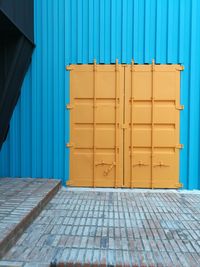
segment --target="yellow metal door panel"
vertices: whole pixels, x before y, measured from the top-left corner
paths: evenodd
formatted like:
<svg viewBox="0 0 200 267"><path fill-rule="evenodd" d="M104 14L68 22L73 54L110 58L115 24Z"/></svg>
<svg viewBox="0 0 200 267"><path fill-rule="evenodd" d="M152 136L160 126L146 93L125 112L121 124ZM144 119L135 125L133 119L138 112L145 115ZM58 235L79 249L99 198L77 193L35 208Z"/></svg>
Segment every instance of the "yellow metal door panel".
<svg viewBox="0 0 200 267"><path fill-rule="evenodd" d="M115 129L114 127L109 125L110 126L104 127L106 126L97 126L96 133L96 147L99 148L104 148L115 149Z"/></svg>
<svg viewBox="0 0 200 267"><path fill-rule="evenodd" d="M102 151L97 153L96 156L96 170L95 185L98 187L102 187L102 183L104 187L114 187L115 185L115 181L116 171L115 173L116 167L115 158L115 154L111 152L104 152L102 149Z"/></svg>
<svg viewBox="0 0 200 267"><path fill-rule="evenodd" d="M86 148L84 149L91 148L92 150L93 146L93 131L92 126L88 125L78 125L73 128L72 132L76 133L73 136L73 138L71 140L74 147L79 148Z"/></svg>
<svg viewBox="0 0 200 267"><path fill-rule="evenodd" d="M133 65L119 65L116 61L116 65L74 65L70 66L70 109L70 149L70 179L69 184L73 186L121 187L158 188L179 188L179 114L181 109L180 102L180 71L182 67L178 65Z"/></svg>
<svg viewBox="0 0 200 267"><path fill-rule="evenodd" d="M161 152L157 151L155 153L153 166L154 170L153 185L154 188L160 188L158 187L165 188L176 188L178 183L177 176L178 178L178 152L172 149L172 151L165 150L163 149L159 149L160 151Z"/></svg>
<svg viewBox="0 0 200 267"><path fill-rule="evenodd" d="M176 130L173 125L170 125L166 124L164 125L155 125L154 130L154 147L174 147L178 141L177 139L176 141Z"/></svg>
<svg viewBox="0 0 200 267"><path fill-rule="evenodd" d="M121 101L123 95L124 77L124 72L122 66L118 65L74 65L70 66L70 145L70 179L68 184L72 186L87 186L110 187L116 187L123 186L123 141L121 128L123 113L123 101Z"/></svg>
<svg viewBox="0 0 200 267"><path fill-rule="evenodd" d="M140 101L144 100L148 100L151 99L151 72L148 70L150 69L149 66L145 66L145 69L140 71L139 70L135 70L134 72L134 76L133 85L132 85L134 88L133 95L132 97L136 100ZM129 86L131 86L131 79L128 74L126 76L129 80ZM127 68L126 67L126 71L128 71L131 69ZM127 90L129 88L126 88L126 92ZM130 87L129 90L130 92ZM126 84L127 86L127 83Z"/></svg>
<svg viewBox="0 0 200 267"><path fill-rule="evenodd" d="M129 126L125 129L124 152L124 186L129 187L154 188L176 188L180 186L179 181L179 150L177 149L179 142L179 127L180 97L179 93L180 87L180 73L181 67L178 65L163 66L163 65L133 65L125 67L125 124Z"/></svg>
<svg viewBox="0 0 200 267"><path fill-rule="evenodd" d="M79 182L83 187L83 182L84 184L87 180L88 184L89 182L88 186L92 186L92 179L91 181L93 165L92 163L93 161L93 155L90 150L88 151L82 151L83 149L78 150L77 148L77 151L74 153L70 163L70 173L71 177L76 177L75 181L73 181L77 183L73 185L75 185L77 186Z"/></svg>
<svg viewBox="0 0 200 267"><path fill-rule="evenodd" d="M155 113L154 118L155 124L166 124L175 125L176 123L176 112L174 101L170 102L163 101L161 102L156 102L155 105Z"/></svg>
<svg viewBox="0 0 200 267"><path fill-rule="evenodd" d="M151 145L151 129L150 125L142 124L144 125L140 124L138 125L134 125L132 126L133 130L132 129L133 139L133 147L150 147Z"/></svg>
<svg viewBox="0 0 200 267"><path fill-rule="evenodd" d="M144 149L140 148L138 149L133 151L133 157L132 172L133 170L132 179L132 183L128 185L131 187L141 187L146 188L151 187L151 168L150 153L150 149Z"/></svg>
<svg viewBox="0 0 200 267"><path fill-rule="evenodd" d="M77 100L74 108L74 119L78 125L79 122L79 124L84 123L84 124L89 123L93 123L93 113L92 100L87 100L81 99L81 101Z"/></svg>
<svg viewBox="0 0 200 267"><path fill-rule="evenodd" d="M149 102L145 102L139 101L140 102L136 102L133 107L132 106L134 116L133 117L133 121L134 125L147 124L149 124L151 121L151 104Z"/></svg>
<svg viewBox="0 0 200 267"><path fill-rule="evenodd" d="M100 66L102 65L98 66L98 73L97 78L96 97L100 99L105 99L105 101L115 99L115 85L116 73L113 66L108 66L105 70L104 66Z"/></svg>
<svg viewBox="0 0 200 267"><path fill-rule="evenodd" d="M70 72L70 87L73 88L73 91L69 92L71 93L75 96L77 100L82 99L88 98L91 99L93 98L93 83L94 85L93 76L93 66L87 66L85 70L83 69L81 65L76 67L76 71L75 69ZM83 91L83 87L84 85L84 89Z"/></svg>
<svg viewBox="0 0 200 267"><path fill-rule="evenodd" d="M96 108L96 118L98 122L98 123L111 124L115 121L115 102L112 100L106 100L106 99L102 101L104 102L98 101L98 104Z"/></svg>
<svg viewBox="0 0 200 267"><path fill-rule="evenodd" d="M154 95L155 99L160 100L172 100L176 99L176 69L174 72L170 71L169 72L165 71L159 71L159 69L158 68L156 72L155 70L154 79Z"/></svg>

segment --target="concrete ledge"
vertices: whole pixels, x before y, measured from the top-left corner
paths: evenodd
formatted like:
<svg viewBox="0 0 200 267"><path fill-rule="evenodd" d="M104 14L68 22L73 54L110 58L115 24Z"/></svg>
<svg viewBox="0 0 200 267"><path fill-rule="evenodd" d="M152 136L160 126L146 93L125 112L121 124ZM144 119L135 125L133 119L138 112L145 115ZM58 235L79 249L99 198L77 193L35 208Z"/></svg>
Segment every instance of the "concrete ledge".
<svg viewBox="0 0 200 267"><path fill-rule="evenodd" d="M27 211L24 215L21 220L18 221L8 232L0 241L0 260L5 254L16 242L26 229L33 221L36 218L46 205L54 196L59 190L61 186L61 182L57 180L37 179L26 179L29 181L31 180L31 183L36 183L41 182L40 186L33 191L31 195L29 192L29 197L25 201L31 198L33 198L33 204L34 206L28 210ZM40 195L40 196L35 199L34 198L34 192L37 196L38 190ZM46 189L47 183L49 187L49 190L45 193ZM17 179L11 179L14 180L18 180L19 184L21 179L15 178ZM44 187L44 192L42 192L42 187ZM22 194L24 194L23 189L21 189ZM9 181L8 180L7 178L5 182ZM22 181L24 182L24 178ZM19 194L20 196L20 191Z"/></svg>
<svg viewBox="0 0 200 267"><path fill-rule="evenodd" d="M104 192L123 193L162 193L164 194L169 193L176 194L174 193L181 194L200 194L200 190L194 190L176 189L149 189L131 188L133 189L127 188L100 188L82 187L65 187L62 189L67 191L82 192Z"/></svg>

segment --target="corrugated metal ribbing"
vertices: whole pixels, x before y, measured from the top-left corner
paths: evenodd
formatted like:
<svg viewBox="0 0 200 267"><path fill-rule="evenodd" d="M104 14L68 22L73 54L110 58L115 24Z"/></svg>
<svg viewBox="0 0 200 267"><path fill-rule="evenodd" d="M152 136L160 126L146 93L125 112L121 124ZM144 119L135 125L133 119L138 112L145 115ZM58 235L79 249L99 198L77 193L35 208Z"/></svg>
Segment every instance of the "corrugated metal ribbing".
<svg viewBox="0 0 200 267"><path fill-rule="evenodd" d="M69 151L64 147L69 137L69 114L64 108L69 99L69 75L65 70L65 65L72 63L92 63L94 58L100 63L114 63L117 57L120 63L130 63L132 58L138 63L150 63L154 57L156 63L183 63L185 69L181 75L181 103L185 105L185 110L181 112L181 141L185 148L181 151L180 168L180 178L185 188L193 189L200 188L199 157L200 146L199 141L200 134L199 113L200 67L199 63L200 53L200 33L198 23L198 13L200 9L200 0L194 0L61 0L57 1L51 0L35 0L35 41L37 46L35 50L31 67L26 75L20 99L13 115L9 134L0 154L0 176L61 178L64 182L68 178L69 158Z"/></svg>

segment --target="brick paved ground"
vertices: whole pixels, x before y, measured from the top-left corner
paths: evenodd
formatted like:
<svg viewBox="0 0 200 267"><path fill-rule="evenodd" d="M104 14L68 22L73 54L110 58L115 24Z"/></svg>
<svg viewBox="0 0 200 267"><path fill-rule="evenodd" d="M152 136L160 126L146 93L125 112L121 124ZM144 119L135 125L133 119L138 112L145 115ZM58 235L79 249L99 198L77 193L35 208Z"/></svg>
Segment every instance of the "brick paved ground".
<svg viewBox="0 0 200 267"><path fill-rule="evenodd" d="M34 215L37 215L37 211L41 209L38 205L42 206L45 202L48 197L52 191L60 182L56 180L38 179L19 179L5 178L1 178L0 181L0 257L3 253L5 248L12 243L19 234L23 231L24 227L34 219Z"/></svg>
<svg viewBox="0 0 200 267"><path fill-rule="evenodd" d="M145 192L113 192L69 191L62 189L46 207L39 216L25 232L18 241L16 245L6 254L3 260L6 267L6 262L13 261L13 266L46 266L52 261L59 261L83 265L84 264L102 263L112 266L182 266L200 266L200 194L196 194L174 193L170 192L162 193L158 191L154 192L149 191Z"/></svg>

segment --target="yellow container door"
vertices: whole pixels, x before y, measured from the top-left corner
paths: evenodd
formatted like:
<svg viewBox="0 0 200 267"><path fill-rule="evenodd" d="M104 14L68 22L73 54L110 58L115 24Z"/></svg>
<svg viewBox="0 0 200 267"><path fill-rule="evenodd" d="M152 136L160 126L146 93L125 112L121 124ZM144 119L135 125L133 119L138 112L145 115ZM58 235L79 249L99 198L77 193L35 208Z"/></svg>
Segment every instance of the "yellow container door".
<svg viewBox="0 0 200 267"><path fill-rule="evenodd" d="M120 65L116 61L116 65L70 65L70 103L68 107L70 111L70 143L66 146L70 147L70 179L67 185L76 186L102 187L175 188L180 187L179 178L179 150L181 146L179 142L179 114L181 109L180 102L180 71L182 67L178 65L134 65Z"/></svg>
<svg viewBox="0 0 200 267"><path fill-rule="evenodd" d="M125 67L125 96L126 94L125 111L126 123L128 126L125 136L125 162L124 169L125 177L125 187L150 188L177 188L181 186L179 182L179 149L182 147L179 144L179 114L182 107L180 105L180 71L182 67L178 65L133 65Z"/></svg>
<svg viewBox="0 0 200 267"><path fill-rule="evenodd" d="M119 187L123 186L123 143L122 132L120 127L123 115L123 102L121 101L124 83L124 73L121 65L95 65L77 65L71 66L70 79L70 144L67 145L70 146L70 179L68 184L72 186L114 187Z"/></svg>

